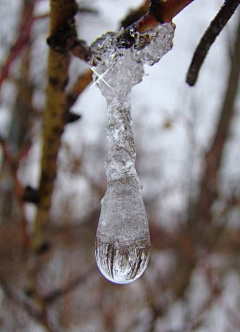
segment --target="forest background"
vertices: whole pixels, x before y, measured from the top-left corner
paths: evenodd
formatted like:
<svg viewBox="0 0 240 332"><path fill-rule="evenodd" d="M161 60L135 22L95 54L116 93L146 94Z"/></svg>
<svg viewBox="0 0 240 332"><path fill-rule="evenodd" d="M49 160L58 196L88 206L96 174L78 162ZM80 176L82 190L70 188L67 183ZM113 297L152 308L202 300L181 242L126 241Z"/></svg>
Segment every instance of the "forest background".
<svg viewBox="0 0 240 332"><path fill-rule="evenodd" d="M2 0L0 4L0 85L0 166L0 331L38 331L61 332L68 331L185 332L189 331L205 332L212 331L235 332L240 331L239 311L240 307L240 145L239 122L240 96L239 89L240 55L240 18L238 9L213 45L204 63L195 86L191 87L185 82L188 68L197 45L209 24L222 5L220 0L196 0L173 19L176 26L173 49L153 67L146 66L144 80L133 89L131 94L134 132L137 154L137 168L143 188L142 192L149 220L152 245L150 265L141 279L127 286L114 285L104 279L96 268L94 257L94 239L100 211L100 201L106 189L104 161L109 146L105 136L106 104L96 85L91 87L91 71L86 63L73 55L68 70L64 64L58 73L65 86L49 99L47 67L49 63L47 39L49 35L49 2L45 0ZM120 0L77 1L78 10L75 16L78 37L90 44L104 32L117 30L130 9L148 9L148 2ZM42 122L49 104L64 101L64 134L56 130L48 150L59 155L47 166L41 163L42 149ZM51 186L39 188L44 166L54 188L51 198ZM60 53L66 64L70 59L70 55ZM44 213L46 206L50 208L50 215ZM56 168L58 177L53 181Z"/></svg>

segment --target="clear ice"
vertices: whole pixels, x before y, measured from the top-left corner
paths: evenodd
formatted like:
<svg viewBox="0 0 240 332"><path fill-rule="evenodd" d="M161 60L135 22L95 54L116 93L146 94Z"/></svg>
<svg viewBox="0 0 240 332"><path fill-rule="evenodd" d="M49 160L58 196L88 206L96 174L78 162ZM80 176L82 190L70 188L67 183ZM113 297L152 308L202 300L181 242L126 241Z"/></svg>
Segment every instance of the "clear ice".
<svg viewBox="0 0 240 332"><path fill-rule="evenodd" d="M101 202L101 213L96 235L95 250L96 262L101 273L110 281L119 284L127 284L139 278L145 270L148 264L150 256L150 240L149 227L144 204L142 199L139 179L135 167L135 160L136 156L132 126L130 99L130 94L132 87L142 81L144 70L144 64L152 65L159 61L161 57L171 49L174 32L174 24L166 23L150 31L141 34L132 28L128 32L132 42L126 49L126 41L121 37L121 33L110 32L97 39L91 46L92 55L90 65L98 75L94 74L94 78L107 101L108 123L106 128L107 132L107 137L111 144L106 160L105 165L107 180L107 190Z"/></svg>

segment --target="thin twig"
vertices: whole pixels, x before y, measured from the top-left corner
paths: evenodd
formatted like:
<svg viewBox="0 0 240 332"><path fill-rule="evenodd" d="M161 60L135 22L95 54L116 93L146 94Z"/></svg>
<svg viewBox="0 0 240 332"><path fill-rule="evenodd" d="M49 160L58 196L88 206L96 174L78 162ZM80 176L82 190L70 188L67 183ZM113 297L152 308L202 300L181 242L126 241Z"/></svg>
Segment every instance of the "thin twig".
<svg viewBox="0 0 240 332"><path fill-rule="evenodd" d="M151 0L150 11L151 14L161 23L171 22L174 17L194 0Z"/></svg>
<svg viewBox="0 0 240 332"><path fill-rule="evenodd" d="M83 282L92 275L95 270L96 270L96 266L95 266L90 267L90 268L65 286L61 288L55 290L44 297L43 299L45 303L45 304L49 305L51 304L58 299L74 289L79 286L79 284Z"/></svg>
<svg viewBox="0 0 240 332"><path fill-rule="evenodd" d="M171 22L174 17L187 6L195 0L166 0L168 1L160 0L151 0L150 3L149 9L146 15L141 18L137 21L132 18L134 22L130 27L128 22L126 22L127 28L123 31L119 37L122 45L126 48L131 47L135 41L132 37L130 33L129 34L131 26L139 32L143 33L152 29L153 29L160 24ZM143 14L146 10L145 5L142 6Z"/></svg>
<svg viewBox="0 0 240 332"><path fill-rule="evenodd" d="M16 58L17 58L28 42L29 42L33 24L34 23L34 19L32 15L34 6L34 0L29 6L27 11L23 18L22 22L23 22L22 26L19 30L19 34L16 40L16 41L10 51L9 54L5 60L4 64L2 66L0 74L0 88L4 81L8 76L11 67Z"/></svg>
<svg viewBox="0 0 240 332"><path fill-rule="evenodd" d="M96 9L87 7L80 7L78 10L79 13L84 13L89 14L96 15L100 12Z"/></svg>
<svg viewBox="0 0 240 332"><path fill-rule="evenodd" d="M79 7L78 12L83 13L95 15L96 15L100 12L96 9L90 8L85 7L87 8L80 8ZM35 16L34 19L36 21L48 18L49 20L50 14L51 13L47 12L46 13L39 15Z"/></svg>
<svg viewBox="0 0 240 332"><path fill-rule="evenodd" d="M135 24L135 28L141 33L146 31L152 29L158 25L164 23L171 22L174 17L194 0L169 0L165 1L161 0L151 0L151 2L148 14L140 20Z"/></svg>
<svg viewBox="0 0 240 332"><path fill-rule="evenodd" d="M2 148L3 155L6 161L10 167L11 173L12 179L13 177L14 187L14 192L17 202L19 210L21 224L20 222L21 228L21 240L23 249L27 249L29 245L29 235L27 229L27 218L26 216L24 204L22 198L24 190L22 184L19 179L18 176L18 172L19 164L22 158L26 156L30 148L29 144L21 150L16 158L12 156L12 155L9 150L5 141L0 134L0 145Z"/></svg>
<svg viewBox="0 0 240 332"><path fill-rule="evenodd" d="M79 96L90 83L91 83L92 79L92 72L93 71L89 70L82 74L81 74L70 88L66 96L66 110L69 110L74 104Z"/></svg>
<svg viewBox="0 0 240 332"><path fill-rule="evenodd" d="M200 41L200 42L196 49L191 62L190 66L188 70L186 81L191 87L196 83L198 76L199 72L204 61L210 48L218 36L232 16L236 10L239 4L239 0L227 0L221 8L216 16L213 20Z"/></svg>
<svg viewBox="0 0 240 332"><path fill-rule="evenodd" d="M204 160L204 168L202 176L200 180L199 189L199 195L195 207L195 213L189 219L189 223L196 236L199 239L202 235L202 240L207 241L207 240L212 241L212 237L208 237L209 231L209 223L213 220L212 210L212 206L218 195L218 174L222 163L224 148L225 148L235 110L234 106L237 94L239 84L240 64L240 19L239 22L236 33L236 39L234 45L233 60L231 64L225 95L223 98L222 106L220 112L219 120L217 125L212 143L209 150L206 154Z"/></svg>
<svg viewBox="0 0 240 332"><path fill-rule="evenodd" d="M23 310L32 318L38 323L42 324L46 329L46 331L51 332L57 332L57 331L54 326L50 323L49 322L46 309L44 307L40 309L39 309L35 306L29 303L18 295L17 293L13 291L9 285L1 275L0 276L0 285L4 293L8 299L16 305Z"/></svg>
<svg viewBox="0 0 240 332"><path fill-rule="evenodd" d="M27 302L23 299L18 296L17 293L14 292L2 276L0 274L0 284L3 291L9 300L16 304L19 307L25 311L33 318L38 321L40 321L39 320L41 316L41 311L40 311L35 307L34 307Z"/></svg>
<svg viewBox="0 0 240 332"><path fill-rule="evenodd" d="M150 1L151 0L145 0L141 6L133 10L129 10L131 11L122 19L120 23L120 27L125 29L133 24L139 20L144 16L146 15L149 9Z"/></svg>

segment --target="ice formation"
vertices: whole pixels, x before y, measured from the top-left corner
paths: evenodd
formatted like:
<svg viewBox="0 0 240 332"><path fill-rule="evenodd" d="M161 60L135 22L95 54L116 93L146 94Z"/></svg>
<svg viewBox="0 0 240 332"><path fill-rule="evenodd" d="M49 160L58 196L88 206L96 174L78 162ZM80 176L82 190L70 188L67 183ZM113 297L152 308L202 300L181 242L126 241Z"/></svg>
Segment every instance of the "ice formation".
<svg viewBox="0 0 240 332"><path fill-rule="evenodd" d="M110 281L120 284L127 284L139 278L147 267L150 255L150 239L148 222L144 205L141 194L139 179L135 167L135 161L136 157L132 127L130 100L130 94L132 87L142 81L144 72L143 68L144 64L154 65L166 53L171 49L174 32L174 24L166 23L150 31L141 34L132 28L128 32L132 44L126 45L127 40L123 38L121 34L110 32L95 41L91 47L92 56L90 61L90 65L98 75L94 75L101 92L107 101L108 121L107 128L107 137L111 144L106 160L105 166L107 178L107 190L101 202L101 213L96 236L95 253L97 265L102 274Z"/></svg>

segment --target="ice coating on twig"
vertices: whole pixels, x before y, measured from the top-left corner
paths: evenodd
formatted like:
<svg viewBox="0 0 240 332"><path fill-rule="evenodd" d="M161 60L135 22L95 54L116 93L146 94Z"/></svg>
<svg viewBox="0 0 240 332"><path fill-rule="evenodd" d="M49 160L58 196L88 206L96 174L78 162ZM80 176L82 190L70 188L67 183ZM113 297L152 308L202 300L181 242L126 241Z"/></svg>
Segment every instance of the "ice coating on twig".
<svg viewBox="0 0 240 332"><path fill-rule="evenodd" d="M172 42L175 28L173 24L167 23L142 34L131 28L128 33L132 41L131 47L125 48L125 41L119 33L109 32L94 42L91 47L92 56L90 62L91 67L95 70L94 78L107 101L108 123L106 129L111 146L106 159L105 166L107 178L107 189L101 204L101 213L96 236L95 250L96 262L102 274L109 280L115 283L126 284L138 279L146 269L150 255L150 239L148 222L145 209L140 190L139 179L135 167L135 159L136 155L133 136L130 100L130 95L132 87L142 81L144 70L144 64L154 65L166 53L172 48Z"/></svg>
<svg viewBox="0 0 240 332"><path fill-rule="evenodd" d="M98 39L92 44L91 49L92 56L90 61L90 65L95 68L100 75L108 71L104 77L104 80L112 87L110 88L101 80L98 81L98 85L103 95L109 100L112 100L115 96L121 100L126 98L130 94L132 86L141 82L144 73L143 66L144 64L153 65L160 60L162 56L168 52L172 47L172 43L175 27L172 23L166 23L159 26L152 30L142 34L133 28L129 30L129 34L135 41L130 48L121 47L124 43L121 38L121 33L109 32ZM97 79L96 74L93 78Z"/></svg>

